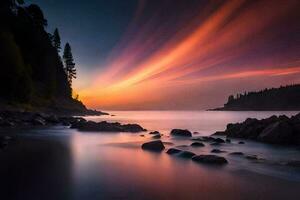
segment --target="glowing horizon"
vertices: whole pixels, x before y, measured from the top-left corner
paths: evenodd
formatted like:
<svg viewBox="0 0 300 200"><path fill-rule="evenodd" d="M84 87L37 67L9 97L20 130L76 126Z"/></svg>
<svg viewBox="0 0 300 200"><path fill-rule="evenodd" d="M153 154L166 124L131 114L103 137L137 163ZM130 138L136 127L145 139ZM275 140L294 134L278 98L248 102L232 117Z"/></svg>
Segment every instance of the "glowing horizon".
<svg viewBox="0 0 300 200"><path fill-rule="evenodd" d="M241 79L260 82L263 77L265 84L261 87L272 86L278 81L278 85L299 82L300 66L299 47L297 43L291 47L289 52L272 52L272 48L277 47L273 39L278 27L281 28L281 24L289 20L299 4L297 1L287 1L284 5L265 0L252 3L240 0L233 0L225 3L213 4L207 4L197 9L198 14L190 19L189 23L179 23L179 27L174 31L166 32L165 26L160 26L159 19L156 15L152 16L144 25L133 30L147 5L146 1L141 1L134 18L124 38L107 59L105 70L94 71L94 75L85 75L92 78L91 84L83 88L75 88L84 103L93 108L116 109L143 109L143 105L147 109L168 108L168 102L173 99L172 107L182 109L188 104L182 104L182 100L190 102L192 108L204 107L206 97L202 93L209 93L208 85L214 84L223 87L225 91L235 92L241 86L234 88L225 84L228 80L233 84L237 84ZM196 98L189 93L197 93L202 102L197 105L197 100L193 101L188 98ZM218 102L224 102L225 95L216 88L217 97L223 97ZM256 89L258 85L245 84L244 89ZM161 41L160 37L165 34L171 36ZM217 102L207 103L207 107L213 106ZM134 32L135 38L130 37ZM162 10L157 10L157 13L162 12ZM270 11L266 13L266 8Z"/></svg>

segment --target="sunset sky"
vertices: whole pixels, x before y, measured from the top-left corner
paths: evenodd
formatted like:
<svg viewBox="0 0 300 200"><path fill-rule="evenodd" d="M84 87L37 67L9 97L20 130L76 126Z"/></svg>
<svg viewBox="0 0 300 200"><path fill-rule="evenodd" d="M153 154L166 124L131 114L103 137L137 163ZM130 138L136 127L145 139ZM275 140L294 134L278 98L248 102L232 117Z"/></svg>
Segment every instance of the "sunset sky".
<svg viewBox="0 0 300 200"><path fill-rule="evenodd" d="M39 4L49 22L48 32L53 31L55 27L59 28L63 43L70 42L73 51L78 72L78 78L74 83L75 92L79 94L80 98L88 107L106 110L142 110L146 109L161 110L205 109L222 106L227 100L228 95L251 90L259 90L264 88L296 83L300 83L300 0L251 0L246 1L240 0L225 1L221 0L99 0L82 1L60 0L32 0L26 2Z"/></svg>

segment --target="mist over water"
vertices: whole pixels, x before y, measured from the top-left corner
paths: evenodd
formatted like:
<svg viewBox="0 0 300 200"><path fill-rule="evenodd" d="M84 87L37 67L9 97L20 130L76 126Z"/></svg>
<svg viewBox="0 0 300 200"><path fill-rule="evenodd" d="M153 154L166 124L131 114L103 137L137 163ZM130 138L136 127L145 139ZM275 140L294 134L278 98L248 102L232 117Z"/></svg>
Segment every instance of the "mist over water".
<svg viewBox="0 0 300 200"><path fill-rule="evenodd" d="M227 166L217 167L198 164L190 160L183 159L164 153L155 153L144 151L140 148L141 144L152 139L148 132L142 133L111 133L82 132L64 127L50 127L41 129L13 131L21 138L25 139L25 144L7 149L6 156L0 155L0 161L15 167L7 168L0 167L1 184L6 190L19 195L10 199L29 199L152 199L196 199L200 197L204 199L297 199L300 185L300 171L296 168L292 168L277 164L289 160L300 160L300 150L295 147L287 147L268 145L246 140L244 145L237 144L240 140L232 140L232 144L225 144L219 147L214 147L206 143L203 148L185 147L176 147L182 145L189 145L193 142L189 139L176 139L168 136L172 128L184 128L200 133L194 136L210 135L218 130L224 130L227 123L244 121L247 117L264 118L273 115L285 114L291 116L298 112L217 112L195 111L109 111L113 116L85 117L89 120L100 121L117 121L123 123L138 123L150 131L156 130L164 134L160 140L171 143L165 144L166 149L174 147L200 154L209 154L213 148L221 149L228 152L217 155L223 156L230 162ZM267 161L256 161L248 160L243 157L229 156L229 152L240 151L248 155L257 155ZM10 180L9 183L18 182L19 186L7 184L2 180ZM33 169L29 167L35 165L39 166ZM143 133L145 137L140 137Z"/></svg>

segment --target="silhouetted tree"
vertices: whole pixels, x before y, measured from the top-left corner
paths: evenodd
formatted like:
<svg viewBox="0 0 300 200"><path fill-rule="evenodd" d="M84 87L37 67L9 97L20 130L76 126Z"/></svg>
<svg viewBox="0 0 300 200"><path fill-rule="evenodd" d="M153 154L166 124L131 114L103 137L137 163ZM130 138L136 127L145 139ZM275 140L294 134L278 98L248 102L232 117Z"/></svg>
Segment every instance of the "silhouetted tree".
<svg viewBox="0 0 300 200"><path fill-rule="evenodd" d="M42 11L39 6L35 4L31 4L31 5L27 7L27 10L31 16L36 25L42 27L47 26L47 21L44 17L44 15Z"/></svg>
<svg viewBox="0 0 300 200"><path fill-rule="evenodd" d="M65 69L68 79L70 85L72 85L72 79L75 78L76 78L76 72L75 65L73 57L71 50L71 45L70 47L69 43L66 43L64 50L63 57L65 65Z"/></svg>
<svg viewBox="0 0 300 200"><path fill-rule="evenodd" d="M61 41L58 29L56 28L53 34L53 39L52 37L53 45L57 50L58 54L60 52L61 48Z"/></svg>

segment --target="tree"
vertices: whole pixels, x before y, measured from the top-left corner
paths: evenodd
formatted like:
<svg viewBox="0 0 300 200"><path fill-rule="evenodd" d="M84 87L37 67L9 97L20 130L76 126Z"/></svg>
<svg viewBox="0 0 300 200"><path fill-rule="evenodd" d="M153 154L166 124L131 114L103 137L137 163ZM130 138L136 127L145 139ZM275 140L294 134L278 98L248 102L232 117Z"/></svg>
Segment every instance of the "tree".
<svg viewBox="0 0 300 200"><path fill-rule="evenodd" d="M27 10L31 16L33 20L37 26L43 27L48 25L47 21L44 17L44 15L42 11L39 6L35 4L31 4L31 5L27 7Z"/></svg>
<svg viewBox="0 0 300 200"><path fill-rule="evenodd" d="M52 37L53 41L53 45L57 50L58 54L60 52L61 48L61 41L58 29L56 28L53 34L53 39Z"/></svg>
<svg viewBox="0 0 300 200"><path fill-rule="evenodd" d="M75 65L71 49L71 45L70 47L69 43L66 43L64 50L63 57L65 65L65 72L66 72L69 84L72 85L72 81L73 77L75 80L76 76L76 72Z"/></svg>

